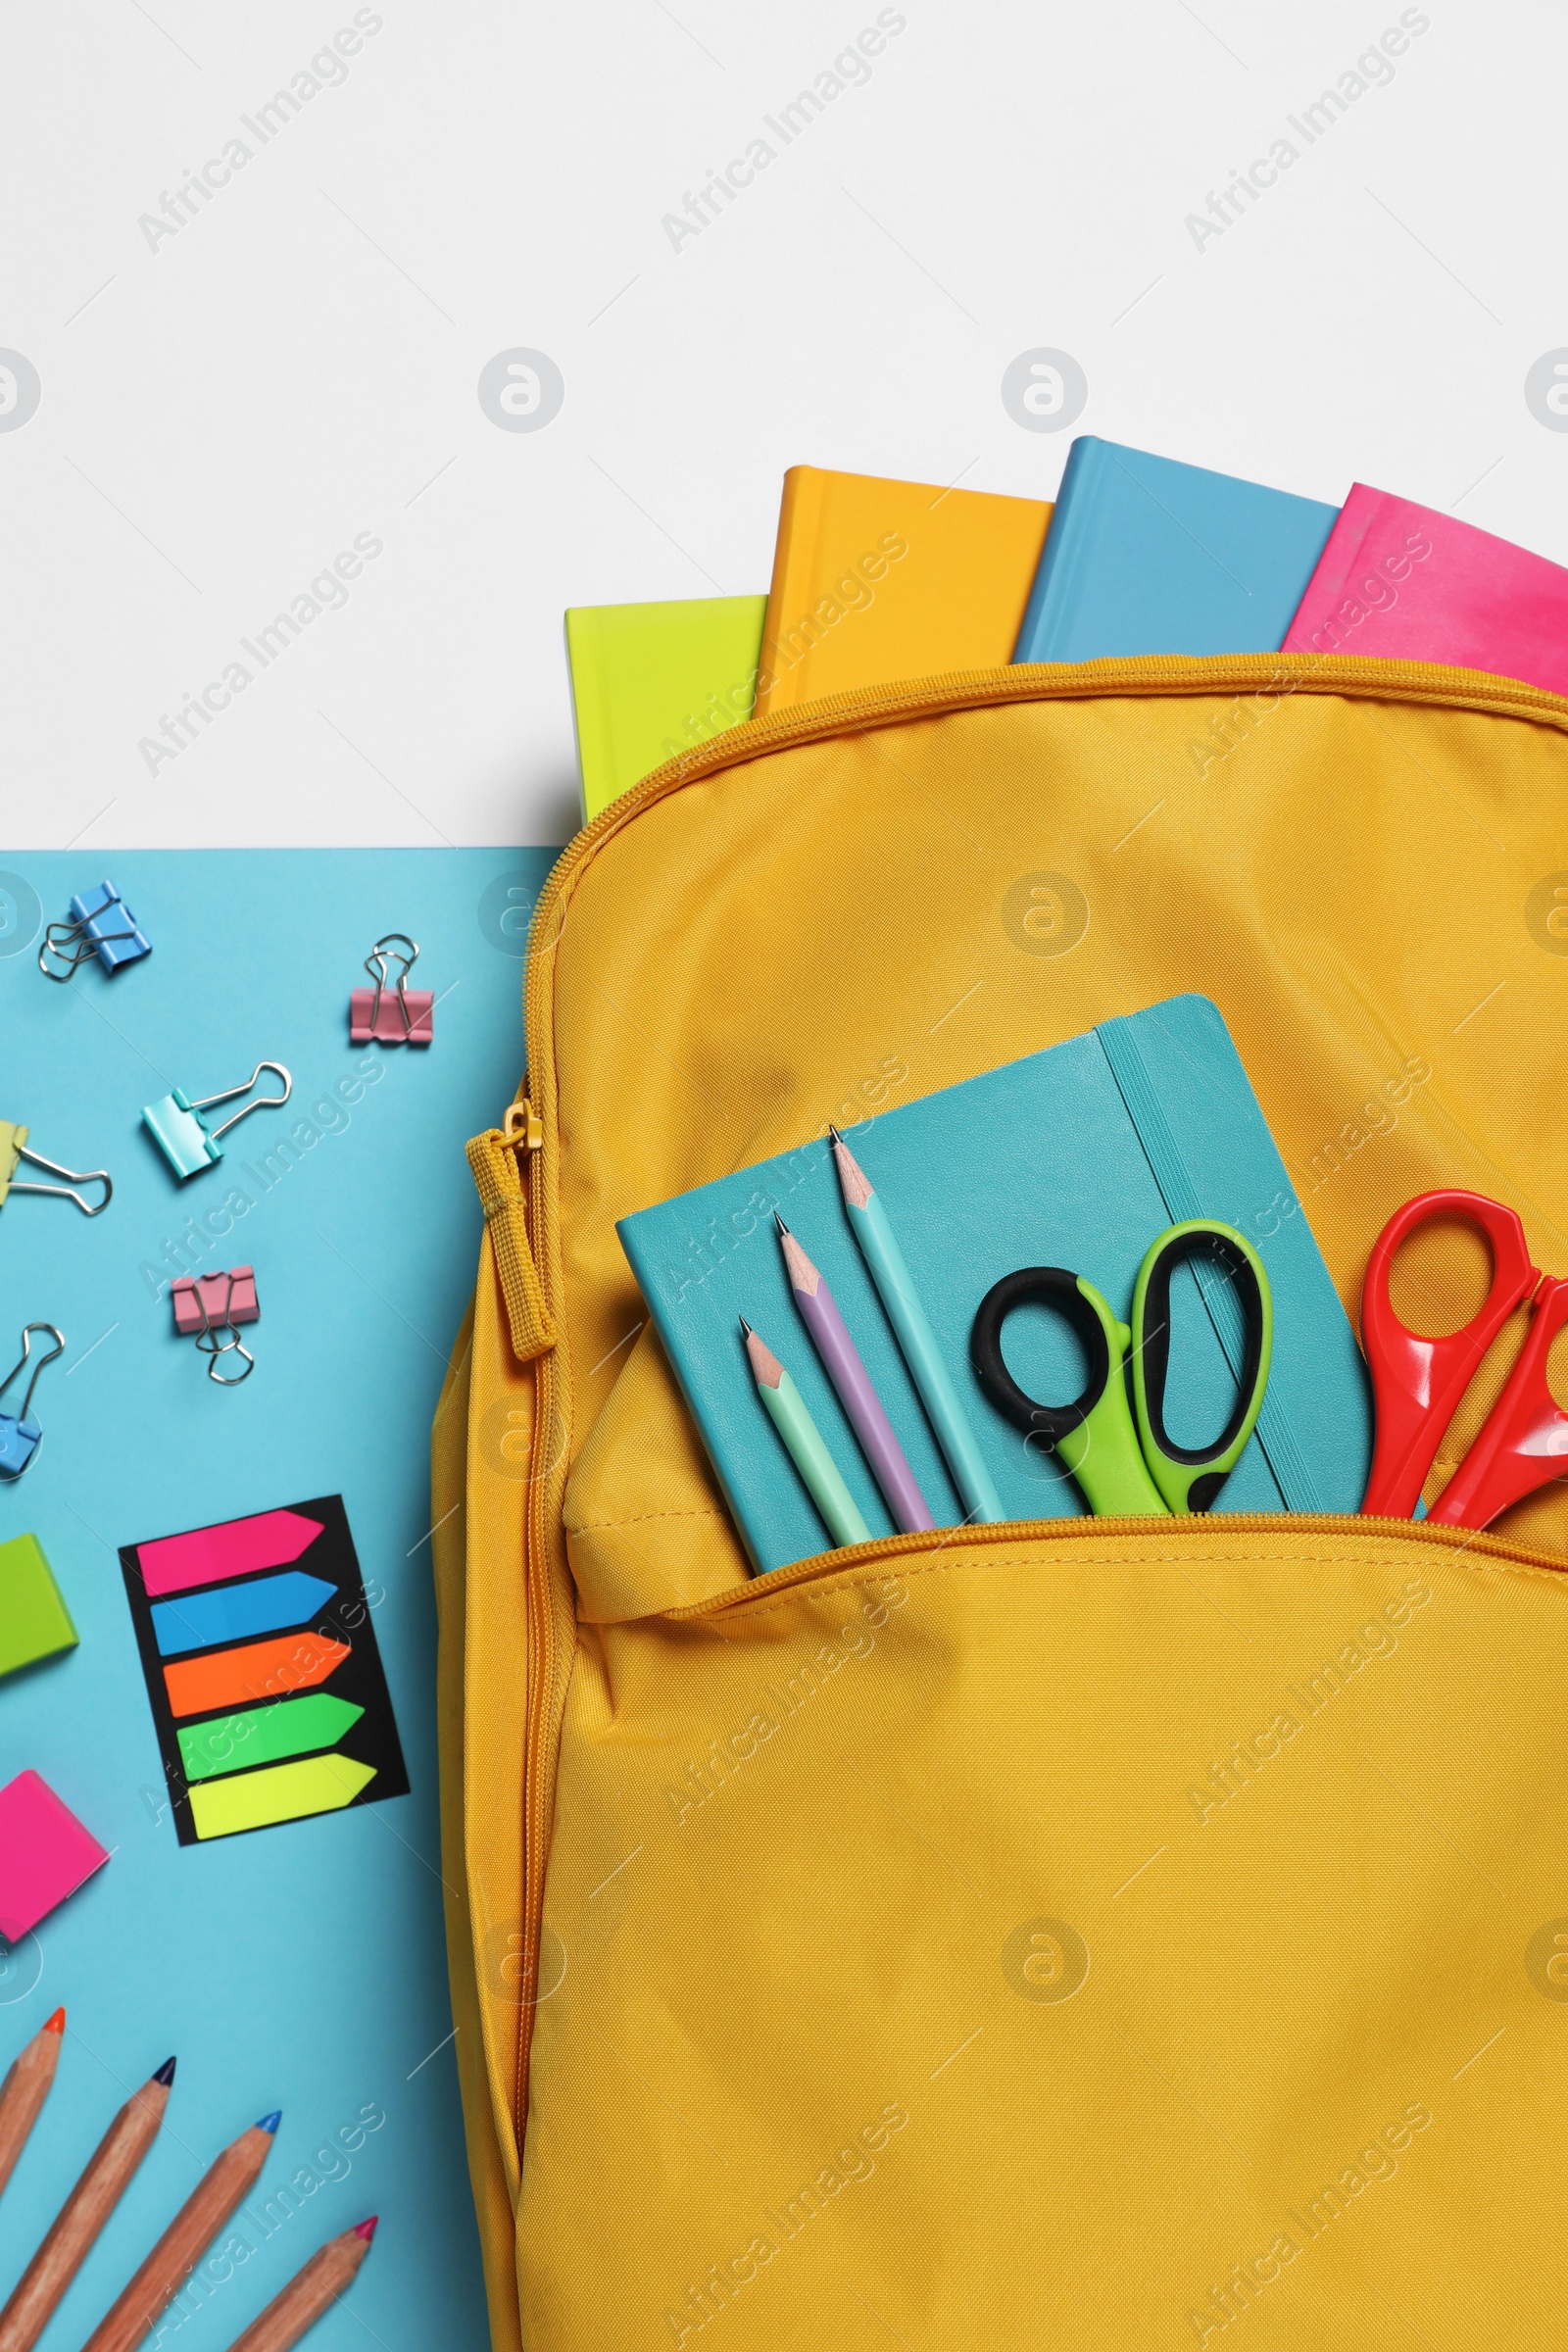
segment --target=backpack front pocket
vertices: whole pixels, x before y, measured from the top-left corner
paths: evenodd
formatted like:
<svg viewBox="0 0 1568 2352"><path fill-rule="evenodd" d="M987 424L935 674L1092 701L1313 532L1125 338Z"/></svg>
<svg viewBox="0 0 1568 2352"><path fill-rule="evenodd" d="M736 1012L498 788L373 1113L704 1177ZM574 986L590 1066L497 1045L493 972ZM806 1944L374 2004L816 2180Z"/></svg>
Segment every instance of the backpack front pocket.
<svg viewBox="0 0 1568 2352"><path fill-rule="evenodd" d="M1568 2085L1568 1740L1557 1695L1568 1673L1568 1583L1536 1554L1389 1522L1216 1518L1181 1522L1071 1521L901 1540L785 1571L700 1606L583 1632L564 1717L533 2006L531 2112L517 2218L525 2340L691 2343L718 2319L736 2345L904 2340L925 2346L1208 2343L1246 2318L1259 2346L1558 2340L1549 2243Z"/></svg>

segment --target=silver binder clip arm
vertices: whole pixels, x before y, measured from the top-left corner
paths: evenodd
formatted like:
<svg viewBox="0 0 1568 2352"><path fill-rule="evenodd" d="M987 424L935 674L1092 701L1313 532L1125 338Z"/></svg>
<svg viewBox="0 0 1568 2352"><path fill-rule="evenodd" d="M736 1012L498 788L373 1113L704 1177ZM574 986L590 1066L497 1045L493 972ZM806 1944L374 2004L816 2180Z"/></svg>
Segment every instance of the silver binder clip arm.
<svg viewBox="0 0 1568 2352"><path fill-rule="evenodd" d="M69 1180L63 1185L50 1185L13 1179L8 1188L10 1192L70 1198L88 1218L100 1214L111 1202L113 1191L112 1181L107 1170L76 1172L58 1165L24 1146L18 1148L18 1159ZM74 1187L87 1184L101 1184L104 1198L95 1205L90 1205Z"/></svg>
<svg viewBox="0 0 1568 2352"><path fill-rule="evenodd" d="M369 1035L374 1038L387 973L388 960L396 961L400 966L396 989L405 1025L406 1039L413 1040L413 1019L407 1001L407 979L420 952L418 946L408 934L391 933L378 940L364 968L376 984L369 1019ZM397 955L395 943L400 943L408 952L407 956Z"/></svg>
<svg viewBox="0 0 1568 2352"><path fill-rule="evenodd" d="M60 921L49 924L38 952L38 967L46 978L59 983L68 983L82 964L95 958L100 945L107 946L137 939L135 927L99 934L96 940L88 935L87 920L79 920ZM47 959L52 956L65 965L63 970L55 970Z"/></svg>
<svg viewBox="0 0 1568 2352"><path fill-rule="evenodd" d="M26 1370L31 1356L31 1339L34 1332L47 1333L56 1345L34 1362L19 1410L15 1414L5 1413L2 1420L10 1426L0 1431L0 1474L12 1485L27 1471L42 1440L42 1431L28 1418L31 1399L42 1369L64 1352L66 1343L58 1328L41 1321L24 1325L22 1335L23 1354L0 1384L0 1405L15 1381Z"/></svg>
<svg viewBox="0 0 1568 2352"><path fill-rule="evenodd" d="M208 1377L220 1386L236 1386L241 1384L255 1368L255 1358L241 1341L231 1320L233 1277L231 1272L225 1277L226 1287L223 1312L216 1326L210 1321L199 1281L195 1287L195 1298L203 1321L195 1341L197 1350L209 1354ZM219 1369L220 1359L229 1352L237 1352L244 1362L244 1369L232 1375L226 1375ZM226 1340L219 1336L225 1330L229 1335Z"/></svg>
<svg viewBox="0 0 1568 2352"><path fill-rule="evenodd" d="M280 1106L290 1099L292 1088L291 1074L284 1066L274 1061L265 1060L257 1064L249 1080L241 1084L191 1103L190 1109L199 1112L251 1093L264 1070L272 1071L283 1080L283 1092L277 1095L260 1096L247 1102L226 1121L207 1131L214 1142L226 1133L244 1117L257 1108Z"/></svg>

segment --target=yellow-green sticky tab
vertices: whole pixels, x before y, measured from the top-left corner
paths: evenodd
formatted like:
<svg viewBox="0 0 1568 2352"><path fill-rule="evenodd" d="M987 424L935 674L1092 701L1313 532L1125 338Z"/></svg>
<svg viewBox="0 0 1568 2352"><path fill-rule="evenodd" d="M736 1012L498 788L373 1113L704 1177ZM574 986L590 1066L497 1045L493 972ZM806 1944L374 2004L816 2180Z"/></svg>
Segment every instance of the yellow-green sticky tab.
<svg viewBox="0 0 1568 2352"><path fill-rule="evenodd" d="M79 1640L37 1537L25 1534L0 1544L0 1676L75 1646Z"/></svg>
<svg viewBox="0 0 1568 2352"><path fill-rule="evenodd" d="M375 1776L375 1768L338 1755L329 1755L276 1766L206 1784L189 1790L191 1815L199 1839L221 1837L336 1810L351 1803Z"/></svg>

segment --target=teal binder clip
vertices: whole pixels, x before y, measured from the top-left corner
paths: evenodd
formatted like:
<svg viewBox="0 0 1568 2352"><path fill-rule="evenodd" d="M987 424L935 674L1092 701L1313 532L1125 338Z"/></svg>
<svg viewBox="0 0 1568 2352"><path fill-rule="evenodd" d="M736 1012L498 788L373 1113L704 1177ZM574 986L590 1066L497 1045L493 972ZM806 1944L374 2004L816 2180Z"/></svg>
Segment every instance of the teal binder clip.
<svg viewBox="0 0 1568 2352"><path fill-rule="evenodd" d="M238 1121L259 1107L279 1107L291 1098L292 1080L288 1069L274 1061L260 1061L248 1081L213 1096L193 1101L180 1088L142 1109L143 1121L178 1179L182 1181L219 1162L223 1157L220 1140ZM265 1070L275 1072L284 1082L281 1095L255 1097L217 1128L210 1128L202 1114L218 1105L251 1094Z"/></svg>

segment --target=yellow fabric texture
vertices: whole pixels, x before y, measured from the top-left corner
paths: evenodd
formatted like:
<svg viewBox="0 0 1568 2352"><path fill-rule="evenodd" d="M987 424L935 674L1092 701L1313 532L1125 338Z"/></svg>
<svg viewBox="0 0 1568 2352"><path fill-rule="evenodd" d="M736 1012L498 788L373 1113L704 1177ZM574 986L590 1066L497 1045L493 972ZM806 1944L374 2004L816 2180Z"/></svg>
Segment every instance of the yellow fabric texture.
<svg viewBox="0 0 1568 2352"><path fill-rule="evenodd" d="M1416 666L1261 658L990 671L758 720L636 787L566 852L538 911L527 980L528 1095L541 1119L519 1226L556 1344L514 1350L491 1234L436 1433L437 1491L466 1503L437 1536L446 1846L465 2100L497 2345L548 2352L639 2344L1017 2346L1251 2344L1259 2352L1560 2343L1559 2176L1568 2144L1568 1497L1550 1488L1487 1536L1356 1520L1061 1521L892 1539L752 1581L613 1235L627 1211L1187 988L1220 1004L1296 1187L1261 1214L1307 1216L1352 1318L1368 1247L1393 1207L1419 1189L1461 1184L1514 1203L1542 1267L1568 1273L1568 1183L1554 1096L1568 967L1550 922L1568 765L1568 704L1510 683ZM1397 1303L1431 1330L1474 1304L1475 1254L1460 1234L1400 1266Z"/></svg>

